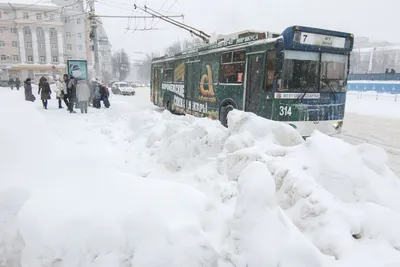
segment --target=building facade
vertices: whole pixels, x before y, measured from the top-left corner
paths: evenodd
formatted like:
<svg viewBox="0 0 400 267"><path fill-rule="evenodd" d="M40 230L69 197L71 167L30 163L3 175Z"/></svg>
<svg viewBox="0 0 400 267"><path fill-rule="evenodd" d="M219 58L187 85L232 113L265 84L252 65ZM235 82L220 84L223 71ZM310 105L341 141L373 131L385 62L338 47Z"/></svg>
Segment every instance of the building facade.
<svg viewBox="0 0 400 267"><path fill-rule="evenodd" d="M386 69L394 69L397 73L400 72L400 45L387 42L374 42L365 37L355 38L355 43L353 51L351 55L351 68L350 66L351 73L357 74L378 73L384 73Z"/></svg>
<svg viewBox="0 0 400 267"><path fill-rule="evenodd" d="M10 77L24 79L31 78L36 81L42 76L52 76L56 73L64 73L65 67L63 53L64 49L63 38L63 24L61 20L61 8L54 4L48 3L37 5L33 5L26 9L26 4L0 3L0 78L5 81Z"/></svg>
<svg viewBox="0 0 400 267"><path fill-rule="evenodd" d="M97 29L98 47L99 51L100 73L98 75L101 81L109 82L112 78L112 65L111 61L112 61L111 51L112 47L109 41L108 37L104 28L101 20L100 19L99 24L99 25Z"/></svg>

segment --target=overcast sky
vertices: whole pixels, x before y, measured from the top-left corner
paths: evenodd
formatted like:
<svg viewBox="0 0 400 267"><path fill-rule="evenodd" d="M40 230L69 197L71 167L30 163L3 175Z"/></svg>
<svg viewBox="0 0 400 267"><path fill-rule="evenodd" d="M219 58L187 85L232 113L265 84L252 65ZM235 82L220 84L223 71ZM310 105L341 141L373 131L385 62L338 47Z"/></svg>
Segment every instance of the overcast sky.
<svg viewBox="0 0 400 267"><path fill-rule="evenodd" d="M185 23L202 30L207 33L227 33L249 29L268 31L281 32L287 27L293 25L302 25L351 32L358 36L367 36L374 39L400 43L400 32L397 27L399 24L400 0L383 0L377 1L355 0L223 0L111 0L96 0L96 14L101 15L144 15L140 10L133 10L133 2L140 6L146 5L158 11L162 10L166 14L183 14ZM163 52L166 46L177 40L192 38L189 33L165 22L151 19L143 20L114 19L104 18L103 23L114 49L124 48L130 55L131 59L143 59L142 55L133 53L138 52L150 53L155 52ZM160 30L139 32L127 31L128 26L130 29L148 27L152 26Z"/></svg>

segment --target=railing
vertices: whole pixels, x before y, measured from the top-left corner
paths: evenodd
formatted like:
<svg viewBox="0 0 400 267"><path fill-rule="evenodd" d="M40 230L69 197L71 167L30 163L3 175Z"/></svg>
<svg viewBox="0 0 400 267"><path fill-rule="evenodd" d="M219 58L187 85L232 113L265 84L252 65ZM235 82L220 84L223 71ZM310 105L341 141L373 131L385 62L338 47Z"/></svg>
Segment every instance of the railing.
<svg viewBox="0 0 400 267"><path fill-rule="evenodd" d="M370 91L349 91L348 90L347 95L352 95L357 96L358 99L371 99L380 100L393 101L397 102L399 96L399 98L400 98L399 94L391 94L378 92Z"/></svg>

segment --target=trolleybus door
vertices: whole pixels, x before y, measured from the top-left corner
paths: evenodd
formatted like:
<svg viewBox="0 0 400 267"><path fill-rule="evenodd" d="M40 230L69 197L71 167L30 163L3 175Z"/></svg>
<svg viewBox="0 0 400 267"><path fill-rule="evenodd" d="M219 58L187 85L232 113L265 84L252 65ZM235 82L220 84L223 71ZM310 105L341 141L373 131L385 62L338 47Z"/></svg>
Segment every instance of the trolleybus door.
<svg viewBox="0 0 400 267"><path fill-rule="evenodd" d="M154 68L153 75L153 81L151 89L152 97L151 95L153 103L159 106L160 106L159 100L161 96L162 98L161 91L161 82L160 84L161 69L159 68Z"/></svg>
<svg viewBox="0 0 400 267"><path fill-rule="evenodd" d="M244 110L250 112L254 112L252 113L258 114L261 107L262 90L263 84L265 61L265 53L254 53L250 54L247 54L247 58L246 63L247 61L246 72L246 84L244 98Z"/></svg>
<svg viewBox="0 0 400 267"><path fill-rule="evenodd" d="M198 93L200 90L200 82L201 62L199 61L193 61L189 62L185 62L185 85L186 111L191 114L192 101L197 97Z"/></svg>

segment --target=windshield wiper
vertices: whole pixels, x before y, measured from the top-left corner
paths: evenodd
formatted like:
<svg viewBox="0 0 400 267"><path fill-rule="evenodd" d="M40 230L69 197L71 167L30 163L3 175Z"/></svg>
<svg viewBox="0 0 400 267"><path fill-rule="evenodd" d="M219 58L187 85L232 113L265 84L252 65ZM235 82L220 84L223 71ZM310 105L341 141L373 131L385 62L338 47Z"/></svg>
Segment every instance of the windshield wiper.
<svg viewBox="0 0 400 267"><path fill-rule="evenodd" d="M333 79L323 79L322 82L326 84L328 87L330 91L333 96L335 101L338 99L337 96L337 95L331 84L331 80ZM339 87L339 82L338 84L338 89Z"/></svg>
<svg viewBox="0 0 400 267"><path fill-rule="evenodd" d="M312 81L312 79L308 79L306 85L303 87L299 89L305 89L304 93L302 94L304 95L299 96L298 99L304 99L304 98L309 91L309 89L315 89L316 92L317 90L315 83L313 86Z"/></svg>

